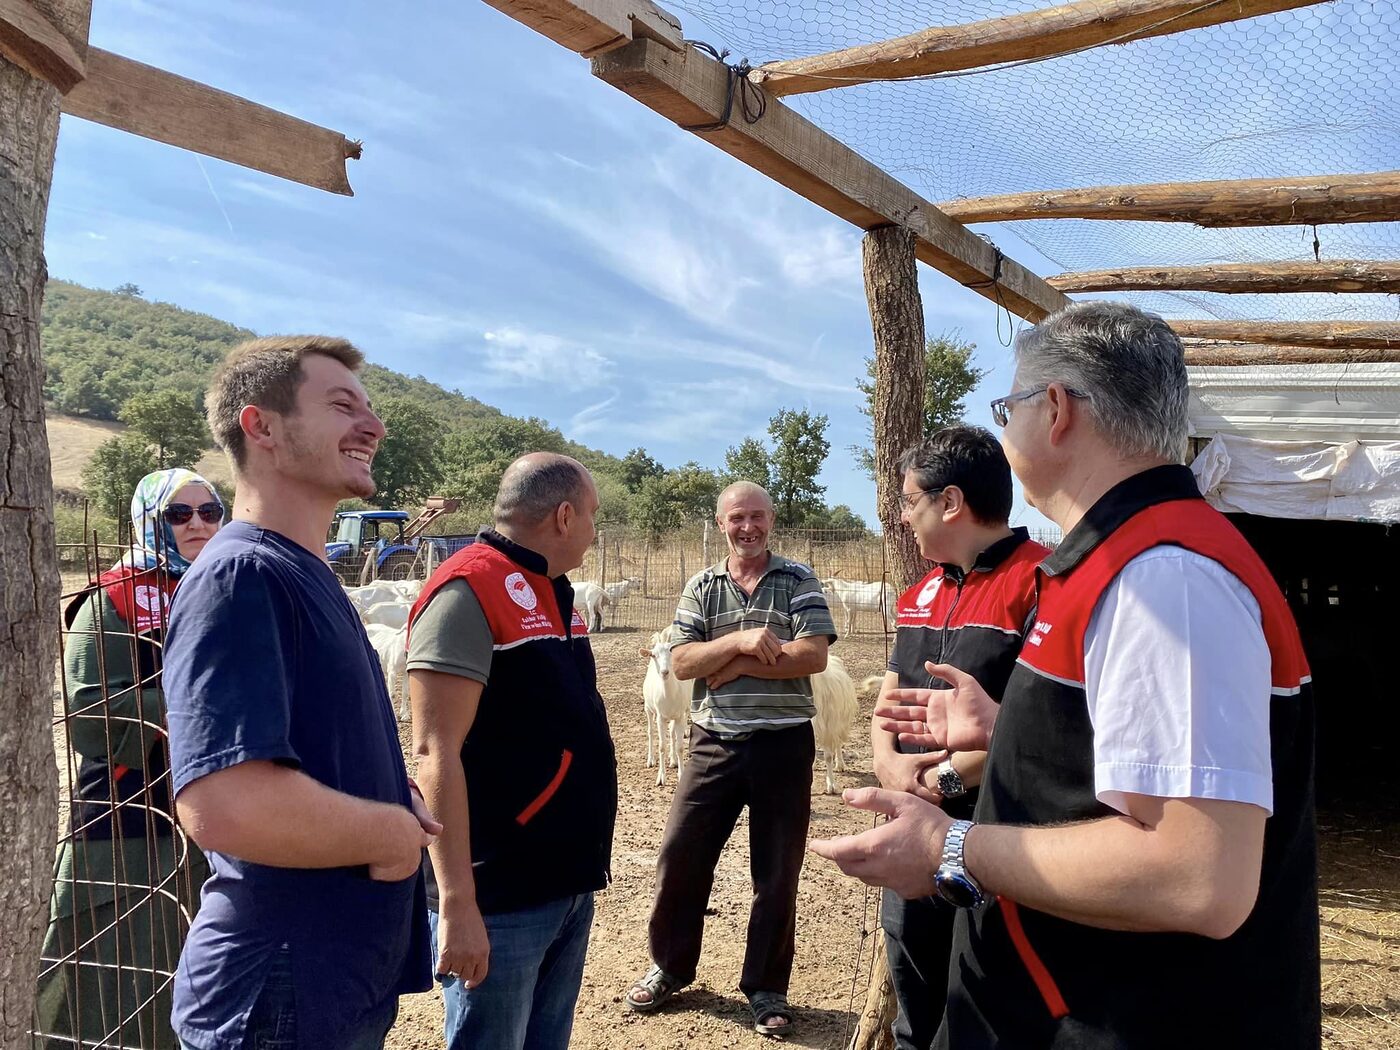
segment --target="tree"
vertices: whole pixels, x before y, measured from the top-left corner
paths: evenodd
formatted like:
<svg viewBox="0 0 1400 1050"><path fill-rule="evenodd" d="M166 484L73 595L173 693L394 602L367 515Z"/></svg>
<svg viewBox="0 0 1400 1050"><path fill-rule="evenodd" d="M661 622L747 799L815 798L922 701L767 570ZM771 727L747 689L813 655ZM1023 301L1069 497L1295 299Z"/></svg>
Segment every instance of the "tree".
<svg viewBox="0 0 1400 1050"><path fill-rule="evenodd" d="M5 572L0 612L0 708L6 713L0 729L0 838L6 847L0 860L0 1044L9 1050L29 1045L40 947L48 916L58 797L52 726L54 671L58 658L60 580L54 538L54 501L43 398L44 368L39 332L46 277L43 243L59 120L59 91L12 61L0 61L0 272L0 447L5 450L5 469L0 472L0 550ZM47 0L32 5L81 55L85 50L91 0Z"/></svg>
<svg viewBox="0 0 1400 1050"><path fill-rule="evenodd" d="M925 345L922 433L926 435L945 427L960 424L966 409L964 400L989 372L978 367L971 363L976 350L975 344L963 341L956 330L928 339ZM855 381L857 386L866 397L860 412L873 419L876 371L876 360L874 356L865 359L867 379ZM851 446L850 450L860 468L873 478L875 474L873 450L866 446Z"/></svg>
<svg viewBox="0 0 1400 1050"><path fill-rule="evenodd" d="M131 428L130 432L138 436L150 446L152 469L163 469L176 466L193 467L211 442L204 418L197 405L187 394L169 389L159 389L133 395L122 406L118 417Z"/></svg>
<svg viewBox="0 0 1400 1050"><path fill-rule="evenodd" d="M151 447L142 435L134 431L129 431L105 442L96 449L81 474L85 494L98 512L116 522L120 531L128 523L130 503L136 487L143 476L158 468Z"/></svg>
<svg viewBox="0 0 1400 1050"><path fill-rule="evenodd" d="M478 420L463 426L449 435L442 447L442 486L445 494L488 505L494 498L504 469L519 456L532 451L563 452L566 444L559 431L538 418L520 419L506 415Z"/></svg>
<svg viewBox="0 0 1400 1050"><path fill-rule="evenodd" d="M804 528L838 532L844 534L843 538L857 539L870 534L865 521L847 505L840 504L832 507L825 507L818 511L811 512L802 523Z"/></svg>
<svg viewBox="0 0 1400 1050"><path fill-rule="evenodd" d="M715 471L705 468L695 461L690 461L670 473L667 479L672 501L675 505L683 523L701 521L714 516L717 498L724 482Z"/></svg>
<svg viewBox="0 0 1400 1050"><path fill-rule="evenodd" d="M393 397L375 403L375 409L386 427L386 436L380 443L373 462L373 472L378 490L371 502L382 508L396 508L421 502L439 482L442 472L439 453L443 424L439 417L410 398Z"/></svg>
<svg viewBox="0 0 1400 1050"><path fill-rule="evenodd" d="M829 443L825 436L829 421L826 415L814 415L808 410L780 409L770 420L768 431L773 446L770 458L771 484L768 488L775 505L777 525L793 526L800 524L809 512L823 510L825 488L816 481L829 451Z"/></svg>
<svg viewBox="0 0 1400 1050"><path fill-rule="evenodd" d="M630 494L639 492L647 479L662 476L665 472L665 467L647 454L644 448L638 447L629 451L623 459L618 475Z"/></svg>
<svg viewBox="0 0 1400 1050"><path fill-rule="evenodd" d="M113 289L113 293L120 296L131 298L141 298L143 294L142 289L135 284L129 282L118 285Z"/></svg>
<svg viewBox="0 0 1400 1050"><path fill-rule="evenodd" d="M750 481L768 489L772 482L768 451L760 439L747 436L739 445L725 450L725 480L730 483L741 480Z"/></svg>

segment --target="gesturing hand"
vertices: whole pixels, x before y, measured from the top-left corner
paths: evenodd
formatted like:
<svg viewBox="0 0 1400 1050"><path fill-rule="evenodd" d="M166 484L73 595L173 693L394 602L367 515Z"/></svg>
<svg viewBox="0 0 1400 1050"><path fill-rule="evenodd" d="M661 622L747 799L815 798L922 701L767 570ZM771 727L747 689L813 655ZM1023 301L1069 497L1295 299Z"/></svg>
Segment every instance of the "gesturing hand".
<svg viewBox="0 0 1400 1050"><path fill-rule="evenodd" d="M889 821L860 834L811 841L808 848L813 852L836 863L843 872L871 885L888 887L909 900L934 893L934 875L940 863L944 837L952 820L938 806L907 793L870 788L843 791L843 800L854 808L886 814Z"/></svg>
<svg viewBox="0 0 1400 1050"><path fill-rule="evenodd" d="M876 707L875 714L879 728L897 734L901 743L951 751L987 750L999 707L972 676L951 665L928 662L925 666L929 674L950 684L952 689L892 689Z"/></svg>

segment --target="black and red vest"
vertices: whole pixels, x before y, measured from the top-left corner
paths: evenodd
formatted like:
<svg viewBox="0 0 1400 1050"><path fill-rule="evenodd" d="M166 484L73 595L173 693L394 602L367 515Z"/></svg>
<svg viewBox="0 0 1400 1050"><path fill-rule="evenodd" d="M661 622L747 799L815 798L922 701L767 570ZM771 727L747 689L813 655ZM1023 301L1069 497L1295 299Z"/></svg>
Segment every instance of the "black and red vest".
<svg viewBox="0 0 1400 1050"><path fill-rule="evenodd" d="M152 829L156 835L170 835L175 821L170 791L167 741L163 730L156 734L142 769L111 763L108 754L83 755L78 767L76 789L70 805L70 828L87 839L114 839L119 831L122 838L143 838ZM171 597L179 580L162 571L119 565L99 575L96 586L83 591L71 601L64 611L65 628L71 630L81 608L89 601L100 602L99 593L107 598L130 635L119 640L130 655L131 691L158 687L162 650L161 645ZM145 722L164 724L163 705L147 711L134 701L134 695L114 696L113 672L109 670L109 680L103 687L109 699L129 702L134 716L138 710ZM80 708L70 699L68 715L77 718L107 718L100 705ZM106 640L99 632L103 613L99 603L94 609L94 642L101 648ZM112 726L112 733L129 727Z"/></svg>
<svg viewBox="0 0 1400 1050"><path fill-rule="evenodd" d="M979 553L969 573L956 565L936 565L921 581L904 592L897 604L897 626L890 668L898 673L900 688L948 688L946 681L931 680L924 667L926 661L950 664L974 676L993 699L1000 700L1021 649L1023 635L1035 606L1036 566L1050 551L1029 539L1025 528L1019 528ZM977 799L976 787L963 797L946 800L943 808L954 817L970 817ZM906 749L896 741L896 749Z"/></svg>
<svg viewBox="0 0 1400 1050"><path fill-rule="evenodd" d="M410 626L440 587L454 579L466 579L485 614L494 644L489 678L461 753L468 792L471 850L477 903L484 914L511 911L603 888L610 879L610 856L617 801L616 760L603 701L596 688L596 669L584 622L573 606L573 590L567 576L548 577L545 558L489 529L436 569L410 613ZM430 862L427 866L429 902L436 908L437 891Z"/></svg>
<svg viewBox="0 0 1400 1050"><path fill-rule="evenodd" d="M1157 545L1176 545L1216 561L1238 578L1257 599L1272 660L1271 745L1274 809L1266 824L1260 888L1254 910L1239 930L1221 941L1191 934L1115 932L1071 922L1004 900L958 919L946 1018L938 1047L1127 1048L1192 1045L1229 1047L1316 1048L1320 1043L1320 980L1316 841L1313 792L1314 710L1308 668L1292 613L1269 571L1232 524L1202 500L1188 468L1167 465L1132 476L1102 497L1040 568L1037 618L1002 700L976 814L981 822L1036 826L1099 819L1115 812L1095 798L1093 740L1085 693L1084 637L1099 599L1128 561Z"/></svg>

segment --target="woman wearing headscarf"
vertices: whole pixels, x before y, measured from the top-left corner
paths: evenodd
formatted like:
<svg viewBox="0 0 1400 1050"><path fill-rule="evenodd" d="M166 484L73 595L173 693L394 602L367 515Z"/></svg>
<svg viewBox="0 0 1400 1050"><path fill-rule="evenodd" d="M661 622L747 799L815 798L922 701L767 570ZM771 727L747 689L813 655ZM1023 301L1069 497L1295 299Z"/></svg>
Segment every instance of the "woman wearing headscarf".
<svg viewBox="0 0 1400 1050"><path fill-rule="evenodd" d="M51 1046L114 1045L156 1050L180 1046L170 1027L169 975L174 973L189 916L181 916L182 902L192 913L209 868L194 844L175 834L164 726L165 706L159 687L162 636L171 597L182 576L223 523L224 506L212 484L190 470L175 468L150 473L139 482L131 503L132 548L65 609L64 682L69 743L78 764L67 835L58 854L48 932L43 946L36 1021Z"/></svg>

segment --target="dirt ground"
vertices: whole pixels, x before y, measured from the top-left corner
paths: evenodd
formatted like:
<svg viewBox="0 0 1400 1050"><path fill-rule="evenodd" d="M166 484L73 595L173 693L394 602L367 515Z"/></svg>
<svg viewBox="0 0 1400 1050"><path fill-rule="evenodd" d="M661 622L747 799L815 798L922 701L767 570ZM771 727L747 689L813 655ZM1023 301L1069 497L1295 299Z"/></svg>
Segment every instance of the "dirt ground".
<svg viewBox="0 0 1400 1050"><path fill-rule="evenodd" d="M737 987L750 894L746 824L742 821L720 860L698 980L656 1015L642 1017L627 1010L622 993L647 965L646 932L658 845L675 782L658 787L644 763L646 741L640 689L646 666L636 652L640 634L621 628L594 637L601 691L606 699L618 752L620 801L613 857L614 884L597 897L596 914L571 1045L579 1050L668 1050L772 1046L751 1030L746 1004ZM1324 1043L1329 1048L1400 1048L1400 804L1325 808L1321 816ZM810 854L799 891L796 963L789 997L801 1026L787 1042L792 1046L840 1050L847 1044L865 994L879 896ZM437 991L403 999L398 1021L386 1045L392 1050L423 1050L442 1046L442 1003ZM821 774L814 774L812 836L852 833L869 827L872 819L823 794ZM883 671L885 651L881 635L868 633L842 640L839 650L855 680ZM850 769L838 778L842 787L872 784L869 738L858 728L848 752ZM862 698L863 724L874 700Z"/></svg>

